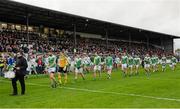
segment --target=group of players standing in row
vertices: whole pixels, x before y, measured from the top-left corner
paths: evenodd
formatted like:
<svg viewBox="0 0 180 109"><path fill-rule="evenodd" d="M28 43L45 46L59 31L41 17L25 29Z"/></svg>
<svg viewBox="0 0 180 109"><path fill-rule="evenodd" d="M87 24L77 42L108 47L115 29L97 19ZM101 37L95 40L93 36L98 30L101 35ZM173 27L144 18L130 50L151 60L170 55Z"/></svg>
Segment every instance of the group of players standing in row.
<svg viewBox="0 0 180 109"><path fill-rule="evenodd" d="M116 69L121 68L123 73L123 77L137 75L139 74L139 68L142 64L142 66L145 70L148 77L149 76L151 71L152 72L158 71L158 65L161 64L162 70L164 72L166 68L167 63L167 59L164 54L160 59L157 55L155 55L149 56L149 54L145 54L147 55L142 59L137 55L131 56L133 55L128 55L127 53L123 53L120 55L116 55L113 58L111 53L107 53L106 55L102 55L101 53L96 53L92 56L93 55L89 56L88 54L84 53L82 54L76 53L74 57L68 57L65 53L61 52L58 57L52 54L54 53L49 53L49 56L46 58L47 60L46 68L45 68L50 75L51 85L52 87L56 87L59 82L60 86L62 83L62 74L64 75L64 81L63 83L66 84L67 82L67 72L70 71L74 72L74 79L77 80L79 75L81 76L84 81L85 77L84 72L88 72L92 71L93 73L93 79L95 80L97 76L101 77L101 72L107 72L107 78L109 79L111 78L112 68ZM177 60L173 55L168 57L168 60L170 60L169 65L174 72ZM54 73L58 71L58 81L56 81Z"/></svg>
<svg viewBox="0 0 180 109"><path fill-rule="evenodd" d="M84 53L76 53L70 56L63 52L61 52L58 54L54 54L53 52L49 52L49 53L43 56L43 62L45 67L44 70L45 72L49 73L52 87L56 87L57 83L62 84L66 84L67 82L67 73L69 72L73 72L74 74L74 79L77 80L79 75L85 80L85 72L93 72L93 79L95 80L97 76L100 77L102 72L107 72L107 78L110 79L111 77L112 69L119 69L121 68L123 73L123 77L137 75L139 74L139 69L141 65L145 70L147 76L149 76L151 71L152 72L158 71L159 67L158 68L159 64L161 64L161 68L164 73L165 70L168 63L170 67L174 72L177 60L173 55L167 57L163 54L161 58L156 55L152 55L151 57L148 53L143 58L138 56L139 55L130 55L124 52L125 53L116 54L116 55L109 53L105 54L99 53L91 54L91 55ZM37 60L36 56L33 56L36 54L31 54L27 60L28 64L28 68L30 72L33 71L37 74L36 69ZM7 67L5 67L9 70L13 70L15 64L15 60L14 60L12 55L7 56ZM0 64L0 68L3 68L3 60L1 55ZM58 71L58 81L56 81L55 76L56 71L57 73ZM64 76L64 80L62 83L62 74Z"/></svg>

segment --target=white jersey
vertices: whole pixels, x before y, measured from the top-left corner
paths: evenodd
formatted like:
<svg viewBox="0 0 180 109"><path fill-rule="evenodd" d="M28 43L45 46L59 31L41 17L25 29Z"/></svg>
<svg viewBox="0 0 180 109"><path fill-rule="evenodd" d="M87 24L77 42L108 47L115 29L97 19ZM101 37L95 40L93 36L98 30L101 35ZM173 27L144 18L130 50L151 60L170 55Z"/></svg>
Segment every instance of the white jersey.
<svg viewBox="0 0 180 109"><path fill-rule="evenodd" d="M68 64L70 65L71 63L71 58L69 57L67 57Z"/></svg>
<svg viewBox="0 0 180 109"><path fill-rule="evenodd" d="M29 63L31 66L36 67L37 65L36 60L37 59L33 58L31 60L30 58L30 63Z"/></svg>
<svg viewBox="0 0 180 109"><path fill-rule="evenodd" d="M91 63L90 57L84 57L83 59L83 63L86 65L90 65Z"/></svg>
<svg viewBox="0 0 180 109"><path fill-rule="evenodd" d="M30 61L27 61L28 67L27 66L27 71L30 71L32 66Z"/></svg>
<svg viewBox="0 0 180 109"><path fill-rule="evenodd" d="M74 61L71 61L70 66L73 67L74 67L75 63Z"/></svg>
<svg viewBox="0 0 180 109"><path fill-rule="evenodd" d="M74 72L75 68L75 62L76 61L72 60L70 62L70 71L73 72Z"/></svg>
<svg viewBox="0 0 180 109"><path fill-rule="evenodd" d="M49 62L48 64L48 58L45 58L45 63L44 61L46 67L47 65L48 67Z"/></svg>
<svg viewBox="0 0 180 109"><path fill-rule="evenodd" d="M115 58L115 63L118 64L120 64L120 58L118 57Z"/></svg>

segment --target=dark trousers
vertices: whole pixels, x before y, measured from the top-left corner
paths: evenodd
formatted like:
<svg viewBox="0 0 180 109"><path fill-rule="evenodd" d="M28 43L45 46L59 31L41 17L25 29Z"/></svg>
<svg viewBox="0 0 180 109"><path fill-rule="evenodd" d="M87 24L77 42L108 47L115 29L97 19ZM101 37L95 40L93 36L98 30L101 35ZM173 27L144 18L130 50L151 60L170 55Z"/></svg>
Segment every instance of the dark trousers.
<svg viewBox="0 0 180 109"><path fill-rule="evenodd" d="M42 74L43 72L43 66L39 65L38 65L36 69L38 74Z"/></svg>
<svg viewBox="0 0 180 109"><path fill-rule="evenodd" d="M16 75L15 78L12 79L13 93L13 94L17 94L17 82L16 84L17 80L19 80L21 87L21 94L25 94L25 86L24 75Z"/></svg>
<svg viewBox="0 0 180 109"><path fill-rule="evenodd" d="M0 67L0 76L3 77L4 76L3 71L3 67Z"/></svg>

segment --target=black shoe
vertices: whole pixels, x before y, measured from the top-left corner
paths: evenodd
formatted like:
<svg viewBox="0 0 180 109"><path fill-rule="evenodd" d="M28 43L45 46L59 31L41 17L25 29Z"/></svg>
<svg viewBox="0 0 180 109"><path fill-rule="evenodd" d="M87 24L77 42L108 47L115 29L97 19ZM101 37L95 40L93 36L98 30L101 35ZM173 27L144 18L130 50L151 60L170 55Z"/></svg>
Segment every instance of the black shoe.
<svg viewBox="0 0 180 109"><path fill-rule="evenodd" d="M58 84L57 83L56 81L54 84L54 88L56 88Z"/></svg>
<svg viewBox="0 0 180 109"><path fill-rule="evenodd" d="M10 94L10 96L17 96L17 93L12 93L14 94Z"/></svg>
<svg viewBox="0 0 180 109"><path fill-rule="evenodd" d="M107 79L111 79L110 75L108 78L107 76Z"/></svg>
<svg viewBox="0 0 180 109"><path fill-rule="evenodd" d="M21 95L25 95L25 93L21 93Z"/></svg>
<svg viewBox="0 0 180 109"><path fill-rule="evenodd" d="M51 88L55 88L55 85L53 84L52 83Z"/></svg>

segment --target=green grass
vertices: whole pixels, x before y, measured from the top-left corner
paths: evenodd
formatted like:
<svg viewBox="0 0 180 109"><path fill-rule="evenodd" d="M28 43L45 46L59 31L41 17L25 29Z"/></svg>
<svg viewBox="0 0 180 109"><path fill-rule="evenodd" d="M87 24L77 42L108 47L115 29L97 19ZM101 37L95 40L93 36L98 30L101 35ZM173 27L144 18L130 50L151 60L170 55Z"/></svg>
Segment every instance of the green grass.
<svg viewBox="0 0 180 109"><path fill-rule="evenodd" d="M93 81L92 74L87 74L85 81L80 78L75 83L73 80L73 75L69 75L69 80L67 86L59 87L55 89L50 88L49 83L49 78L46 76L36 77L32 77L32 76L28 79L26 81L27 90L26 95L22 96L21 95L15 96L9 96L12 90L11 86L10 81L6 79L0 78L0 108L11 108L9 107L22 108L45 107L49 108L53 107L66 108L76 107L77 108L95 108L93 107L100 108L114 108L118 107L129 108L135 107L136 108L145 107L152 108L156 107L157 108L176 108L176 107L180 108L180 65L178 64L175 72L173 72L168 68L166 72L157 72L151 74L150 78L147 78L142 69L140 75L131 77L123 78L120 71L114 71L112 75L112 79L110 80L106 79L106 75L107 74L103 73L102 78ZM139 94L141 96L135 96ZM149 98L153 96L155 98ZM168 99L163 99L165 98L170 98ZM174 100L169 100L169 99L173 99ZM20 93L20 87L19 90Z"/></svg>

